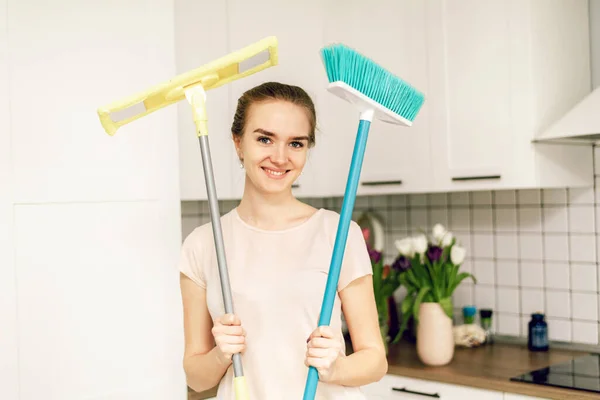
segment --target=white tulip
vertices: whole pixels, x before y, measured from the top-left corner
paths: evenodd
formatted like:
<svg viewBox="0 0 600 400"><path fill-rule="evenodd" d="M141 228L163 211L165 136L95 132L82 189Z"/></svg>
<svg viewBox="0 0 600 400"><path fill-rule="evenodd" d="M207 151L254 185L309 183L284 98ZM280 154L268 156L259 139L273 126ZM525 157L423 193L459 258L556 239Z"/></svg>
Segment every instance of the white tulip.
<svg viewBox="0 0 600 400"><path fill-rule="evenodd" d="M447 246L451 245L453 238L454 238L452 233L448 232L443 236L441 243L443 247L447 247Z"/></svg>
<svg viewBox="0 0 600 400"><path fill-rule="evenodd" d="M466 249L460 246L456 245L454 245L451 250L450 253L450 258L453 264L457 265L461 265L465 258L466 254Z"/></svg>
<svg viewBox="0 0 600 400"><path fill-rule="evenodd" d="M413 241L409 238L404 238L406 239L396 240L395 245L397 249L400 254L406 257L412 258L414 255Z"/></svg>
<svg viewBox="0 0 600 400"><path fill-rule="evenodd" d="M447 231L446 228L442 225L438 223L434 225L432 233L433 234L433 238L438 242L442 240Z"/></svg>
<svg viewBox="0 0 600 400"><path fill-rule="evenodd" d="M427 249L428 245L428 243L427 239L425 235L420 235L413 238L413 247L416 253L420 254L424 254Z"/></svg>

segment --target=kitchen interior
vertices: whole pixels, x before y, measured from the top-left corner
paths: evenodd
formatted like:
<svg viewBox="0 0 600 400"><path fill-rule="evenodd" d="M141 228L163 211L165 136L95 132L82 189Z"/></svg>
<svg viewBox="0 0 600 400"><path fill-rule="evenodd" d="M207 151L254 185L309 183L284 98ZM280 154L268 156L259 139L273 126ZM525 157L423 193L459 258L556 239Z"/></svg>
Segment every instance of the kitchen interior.
<svg viewBox="0 0 600 400"><path fill-rule="evenodd" d="M392 265L398 256L398 241L424 232L430 236L436 224L450 232L467 252L460 270L474 274L477 283L465 278L452 295L455 350L448 363L430 366L418 353L416 331L405 331L400 342L389 345L389 372L382 381L363 388L369 399L416 399L421 398L507 400L544 399L590 399L600 397L600 254L600 180L600 90L592 91L600 86L600 1L541 2L537 1L472 1L380 2L370 5L347 1L343 17L335 18L310 1L305 12L290 6L304 25L314 18L326 34L361 48L422 87L426 93L426 105L413 126L403 131L378 123L370 136L353 219L373 229L370 241L382 253L384 265ZM297 79L316 93L321 129L312 163L296 187L296 196L316 207L340 211L350 153L352 127L344 123L343 106L321 96L318 80ZM195 227L210 221L209 209L202 185L201 171L189 169L182 179L182 233L185 238ZM223 214L236 207L243 185L243 170L220 192L232 195L219 203ZM228 9L236 38L238 24L263 34L278 30L278 23L259 28L243 25L241 4ZM394 294L394 334L398 332L406 289L401 284ZM282 65L289 68L315 46L298 44L298 55L282 56ZM246 6L245 13L259 14L270 6L269 1ZM301 40L292 36L293 28L281 28L281 42ZM547 347L527 345L540 330ZM190 399L215 398L215 390L199 394L190 390ZM314 43L321 32L305 32ZM363 29L354 31L358 18L364 18ZM188 154L189 165L198 158ZM312 72L313 63L301 67ZM234 86L231 101L239 94ZM444 340L432 333L430 340ZM188 151L195 153L190 138ZM479 328L464 331L469 324Z"/></svg>
<svg viewBox="0 0 600 400"><path fill-rule="evenodd" d="M200 155L189 107L184 101L131 125L127 132L109 138L100 128L95 109L100 105L206 63L269 35L278 36L280 65L208 92L210 132L229 132L237 97L246 89L269 79L300 85L315 99L318 133L305 170L293 189L297 197L316 207L340 211L356 129L353 109L329 94L318 48L339 40L368 55L425 93L425 105L411 127L399 128L374 120L364 161L353 218L369 231L367 242L379 252L386 272L395 271L404 240L441 231L450 233L465 253L459 267L477 280L463 279L451 295L450 344L442 342L441 329L419 330L413 319L395 342L403 320L402 305L409 294L403 284L387 299L388 375L363 389L368 399L479 399L483 400L594 399L600 396L600 39L600 0L495 0L255 1L156 0L151 6L142 1L87 3L72 1L0 0L0 399L12 400L49 399L53 400L216 399L216 388L199 394L188 388L181 369L182 343L181 308L176 265L182 240L196 227L210 220ZM228 134L210 136L221 214L234 208L242 195L244 179ZM445 360L427 350L445 347Z"/></svg>

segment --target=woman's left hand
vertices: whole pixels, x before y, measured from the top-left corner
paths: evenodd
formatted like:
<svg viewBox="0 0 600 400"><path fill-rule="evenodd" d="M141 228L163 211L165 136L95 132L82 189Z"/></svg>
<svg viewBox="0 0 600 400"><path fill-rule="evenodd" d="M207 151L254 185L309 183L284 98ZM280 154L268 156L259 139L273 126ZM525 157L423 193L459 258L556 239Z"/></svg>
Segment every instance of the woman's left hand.
<svg viewBox="0 0 600 400"><path fill-rule="evenodd" d="M332 329L328 326L321 326L314 330L307 341L307 350L305 362L305 366L312 366L316 368L319 374L319 379L324 382L331 381L334 375L336 363L342 349L342 343L335 336Z"/></svg>

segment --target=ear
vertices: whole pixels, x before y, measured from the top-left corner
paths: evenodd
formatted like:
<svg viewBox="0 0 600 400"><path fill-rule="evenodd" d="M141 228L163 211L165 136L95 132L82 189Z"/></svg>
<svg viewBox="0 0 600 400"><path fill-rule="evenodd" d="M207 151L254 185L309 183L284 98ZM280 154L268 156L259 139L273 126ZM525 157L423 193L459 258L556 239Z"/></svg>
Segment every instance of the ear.
<svg viewBox="0 0 600 400"><path fill-rule="evenodd" d="M234 143L235 149L239 159L240 157L241 159L241 137L238 135L232 133L232 139Z"/></svg>

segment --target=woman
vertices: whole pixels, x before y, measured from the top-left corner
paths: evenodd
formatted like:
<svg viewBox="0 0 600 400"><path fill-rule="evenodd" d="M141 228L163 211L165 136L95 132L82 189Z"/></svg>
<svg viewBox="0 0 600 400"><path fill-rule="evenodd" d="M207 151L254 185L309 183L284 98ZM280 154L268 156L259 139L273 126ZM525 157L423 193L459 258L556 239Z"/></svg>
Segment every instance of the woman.
<svg viewBox="0 0 600 400"><path fill-rule="evenodd" d="M306 162L308 149L314 145L316 118L313 102L300 87L269 82L249 90L239 99L232 127L233 140L240 162L246 173L244 193L239 206L221 217L235 315L225 315L210 222L198 227L184 240L180 264L185 336L184 366L189 387L201 392L219 384L218 399L234 400L232 354L240 352L251 400L302 399L308 366L316 367L320 376L316 399L366 399L358 386L377 381L387 372L387 362L379 329L372 283L372 269L365 241L357 223L351 223L330 326L317 327L319 315L340 214L324 209L316 209L295 199L292 193L292 183L299 177ZM346 357L341 326L342 310L351 336L354 352Z"/></svg>

